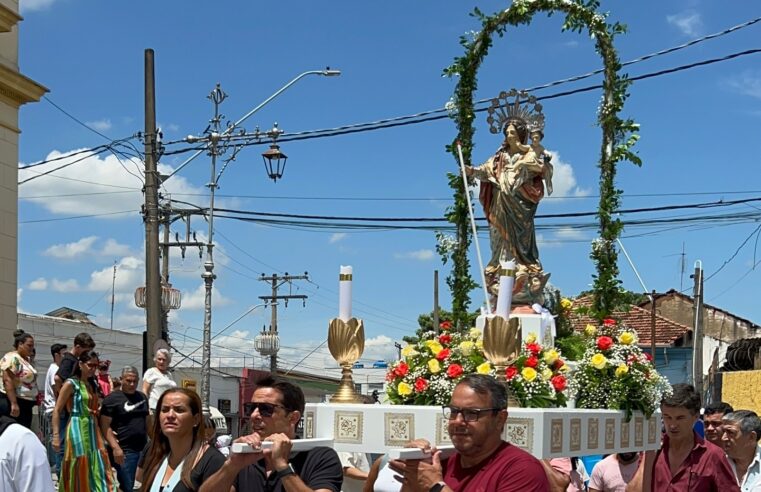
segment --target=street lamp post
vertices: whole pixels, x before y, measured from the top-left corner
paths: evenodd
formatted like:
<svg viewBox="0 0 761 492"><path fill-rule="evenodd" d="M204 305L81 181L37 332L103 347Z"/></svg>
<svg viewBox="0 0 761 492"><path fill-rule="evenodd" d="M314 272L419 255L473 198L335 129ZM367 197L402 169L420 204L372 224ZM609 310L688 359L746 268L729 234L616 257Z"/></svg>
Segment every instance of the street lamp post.
<svg viewBox="0 0 761 492"><path fill-rule="evenodd" d="M254 134L238 133L233 140L233 134L243 122L299 80L308 75L339 76L341 71L327 69L303 72L245 115L222 131L222 116L219 111L220 106L227 96L218 84L208 97L214 105L214 115L203 137L188 136L185 140L190 143L207 142L206 151L211 158L211 177L208 185L210 193L208 216L208 235L206 247L206 256L202 278L204 282L205 290L203 337L201 395L203 414L209 415L210 385L211 325L212 311L212 292L214 279L213 240L214 198L218 182L228 163L233 160L242 147L232 141L244 138L259 140L265 137L272 138L273 143L269 151L263 154L269 177L275 181L281 178L286 156L279 149L275 141L282 132L276 125L273 129L262 133L257 129ZM232 155L226 159L221 171L217 174L217 157L227 151L229 146L233 146ZM202 152L202 150L197 152L172 172L172 176ZM275 173L271 164L273 159L279 160L275 164Z"/></svg>

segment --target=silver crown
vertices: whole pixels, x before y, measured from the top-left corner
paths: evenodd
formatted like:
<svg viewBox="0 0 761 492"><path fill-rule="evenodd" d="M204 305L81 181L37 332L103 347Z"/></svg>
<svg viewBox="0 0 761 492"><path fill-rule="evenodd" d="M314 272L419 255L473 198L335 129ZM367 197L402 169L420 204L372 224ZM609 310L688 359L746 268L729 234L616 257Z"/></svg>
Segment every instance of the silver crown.
<svg viewBox="0 0 761 492"><path fill-rule="evenodd" d="M502 133L508 123L516 121L521 123L526 127L529 132L537 130L543 131L545 122L544 116L542 112L542 105L538 103L536 97L523 90L519 91L514 88L507 92L502 91L497 98L491 99L491 104L487 111L489 115L487 119L492 134Z"/></svg>

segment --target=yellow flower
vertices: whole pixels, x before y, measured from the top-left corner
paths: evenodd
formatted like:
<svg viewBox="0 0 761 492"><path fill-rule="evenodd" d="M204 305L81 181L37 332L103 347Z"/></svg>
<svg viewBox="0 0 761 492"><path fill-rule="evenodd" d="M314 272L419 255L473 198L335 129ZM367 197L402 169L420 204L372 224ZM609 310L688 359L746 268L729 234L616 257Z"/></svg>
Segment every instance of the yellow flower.
<svg viewBox="0 0 761 492"><path fill-rule="evenodd" d="M587 324L585 328L585 334L589 336L593 336L596 334L597 330L595 326L591 324Z"/></svg>
<svg viewBox="0 0 761 492"><path fill-rule="evenodd" d="M404 382L400 382L397 387L397 390L400 395L405 396L406 396L412 393L412 387L408 384Z"/></svg>
<svg viewBox="0 0 761 492"><path fill-rule="evenodd" d="M570 368L568 364L566 363L558 369L559 372L566 373L570 371Z"/></svg>
<svg viewBox="0 0 761 492"><path fill-rule="evenodd" d="M418 355L418 353L415 349L413 345L406 345L401 351L401 355L406 358L407 357L411 357L417 355Z"/></svg>
<svg viewBox="0 0 761 492"><path fill-rule="evenodd" d="M597 353L591 357L591 364L597 369L601 370L605 368L608 362L606 357L601 353Z"/></svg>
<svg viewBox="0 0 761 492"><path fill-rule="evenodd" d="M554 349L550 349L545 352L544 357L543 356L544 360L547 364L553 364L559 357L559 353Z"/></svg>
<svg viewBox="0 0 761 492"><path fill-rule="evenodd" d="M532 343L536 342L537 338L537 334L533 332L532 332L530 333L529 333L525 340L526 343Z"/></svg>
<svg viewBox="0 0 761 492"><path fill-rule="evenodd" d="M441 344L436 340L428 340L424 342L424 343L429 350L434 354L432 355L437 355L443 348Z"/></svg>
<svg viewBox="0 0 761 492"><path fill-rule="evenodd" d="M626 374L627 374L629 370L628 366L624 363L620 363L616 369L615 373L616 377L622 377Z"/></svg>
<svg viewBox="0 0 761 492"><path fill-rule="evenodd" d="M461 350L463 354L463 355L468 356L470 355L472 351L475 346L475 343L471 341L464 341L459 344L460 351Z"/></svg>
<svg viewBox="0 0 761 492"><path fill-rule="evenodd" d="M438 360L434 358L435 359L430 359L427 364L430 372L435 374L440 372L441 368L440 364Z"/></svg>
<svg viewBox="0 0 761 492"><path fill-rule="evenodd" d="M483 339L478 339L475 343L476 348L480 349L478 350L483 350Z"/></svg>
<svg viewBox="0 0 761 492"><path fill-rule="evenodd" d="M477 373L486 375L490 373L491 369L491 365L489 362L485 362L481 364L476 368Z"/></svg>
<svg viewBox="0 0 761 492"><path fill-rule="evenodd" d="M537 376L537 371L534 369L530 367L526 367L522 369L521 374L522 376L525 380L530 382L534 380Z"/></svg>
<svg viewBox="0 0 761 492"><path fill-rule="evenodd" d="M628 345L632 344L635 340L635 336L632 332L626 331L622 332L618 338L619 342L624 345Z"/></svg>
<svg viewBox="0 0 761 492"><path fill-rule="evenodd" d="M542 371L542 377L544 380L548 380L552 377L553 373L552 369L546 368Z"/></svg>
<svg viewBox="0 0 761 492"><path fill-rule="evenodd" d="M469 334L471 338L477 338L481 336L481 330L480 330L477 328L472 328L469 330Z"/></svg>
<svg viewBox="0 0 761 492"><path fill-rule="evenodd" d="M561 308L565 310L569 309L573 306L573 302L569 299L567 298L563 298L560 302Z"/></svg>

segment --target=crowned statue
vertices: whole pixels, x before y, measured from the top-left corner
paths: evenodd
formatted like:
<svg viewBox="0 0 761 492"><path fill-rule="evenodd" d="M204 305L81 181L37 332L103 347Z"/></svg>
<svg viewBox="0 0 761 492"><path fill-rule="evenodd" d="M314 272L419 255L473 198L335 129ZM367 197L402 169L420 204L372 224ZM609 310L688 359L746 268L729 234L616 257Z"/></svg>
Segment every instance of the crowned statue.
<svg viewBox="0 0 761 492"><path fill-rule="evenodd" d="M538 204L546 193L551 195L553 168L550 155L542 145L544 126L544 117L541 105L526 92L513 89L492 100L487 120L491 132L504 134L504 139L497 152L479 167L465 167L466 174L480 180L480 200L489 224L490 234L491 257L485 269L486 282L492 305L496 302L499 287L500 261L513 261L516 266L515 279L512 301L514 305L544 304L543 291L550 275L543 270L539 257L534 221Z"/></svg>

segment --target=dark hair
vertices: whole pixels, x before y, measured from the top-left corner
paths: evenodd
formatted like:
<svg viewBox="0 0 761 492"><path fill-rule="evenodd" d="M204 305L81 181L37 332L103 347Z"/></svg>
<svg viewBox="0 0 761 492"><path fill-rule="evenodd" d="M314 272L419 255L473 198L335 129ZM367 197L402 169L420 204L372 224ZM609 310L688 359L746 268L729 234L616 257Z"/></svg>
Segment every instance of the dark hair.
<svg viewBox="0 0 761 492"><path fill-rule="evenodd" d="M79 355L77 359L79 363L83 363L84 364L88 362L93 359L99 359L99 354L93 350L87 350ZM81 378L81 370L78 363L76 364L73 373L77 378Z"/></svg>
<svg viewBox="0 0 761 492"><path fill-rule="evenodd" d="M484 395L489 396L492 408L504 409L507 408L507 391L504 385L491 376L479 374L469 374L461 379L457 384L458 386L463 384L466 385L476 393L480 395Z"/></svg>
<svg viewBox="0 0 761 492"><path fill-rule="evenodd" d="M526 125L523 121L519 119L511 118L506 121L503 127L502 133L505 137L508 126L513 125L515 128L518 135L519 139L522 144L526 144L529 134L528 129Z"/></svg>
<svg viewBox="0 0 761 492"><path fill-rule="evenodd" d="M27 333L23 329L18 329L13 332L14 342L14 348L17 349L20 345L24 343L29 339L33 338L31 334Z"/></svg>
<svg viewBox="0 0 761 492"><path fill-rule="evenodd" d="M707 405L704 409L703 415L708 415L720 413L723 415L733 412L733 408L729 403L723 402L717 402Z"/></svg>
<svg viewBox="0 0 761 492"><path fill-rule="evenodd" d="M164 458L168 456L171 450L168 438L161 432L160 415L164 398L168 395L179 393L185 395L189 401L189 405L192 415L199 415L202 411L202 403L198 394L194 391L184 388L173 388L167 390L159 397L156 408L156 413L153 419L153 441L145 457L144 478L140 491L149 491ZM181 482L191 490L195 490L191 480L191 472L205 439L205 425L203 417L193 429L193 444L184 461L192 466L184 466L181 475Z"/></svg>
<svg viewBox="0 0 761 492"><path fill-rule="evenodd" d="M91 349L90 350L94 349L96 344L92 338L88 333L83 332L76 335L74 339L74 346L78 346Z"/></svg>
<svg viewBox="0 0 761 492"><path fill-rule="evenodd" d="M697 415L699 413L701 405L701 398L692 385L681 383L672 385L673 392L671 396L664 397L661 402L661 406L676 407L681 407L690 411L693 415Z"/></svg>
<svg viewBox="0 0 761 492"><path fill-rule="evenodd" d="M299 411L303 416L305 407L305 398L303 392L300 387L285 380L276 378L271 375L267 375L256 383L255 390L261 388L271 388L280 392L282 396L282 405L289 411Z"/></svg>
<svg viewBox="0 0 761 492"><path fill-rule="evenodd" d="M738 410L724 415L723 422L728 422L738 424L743 435L748 434L751 432L755 432L757 441L761 439L761 420L755 412L747 410Z"/></svg>
<svg viewBox="0 0 761 492"><path fill-rule="evenodd" d="M67 348L67 345L58 343L53 343L50 348L51 354L54 357L60 353L63 350Z"/></svg>

